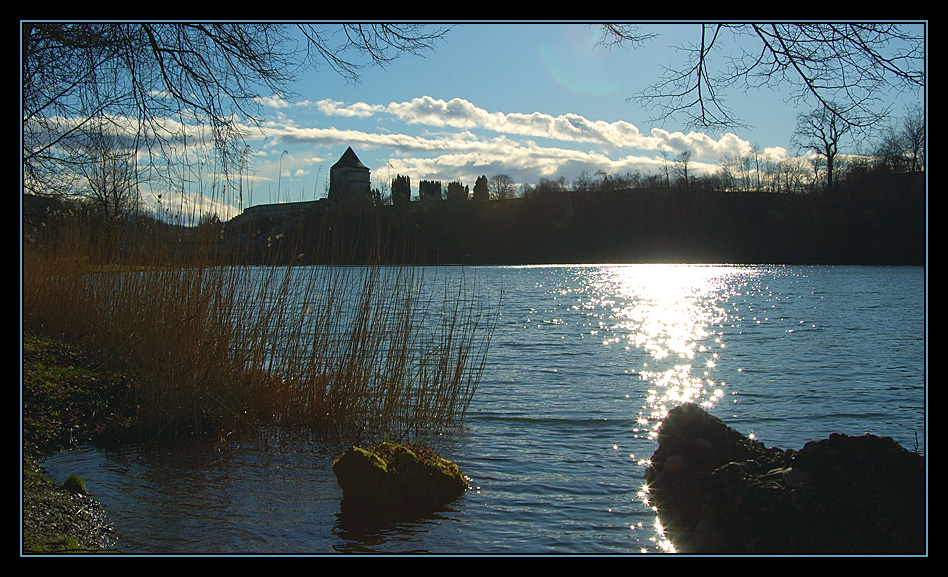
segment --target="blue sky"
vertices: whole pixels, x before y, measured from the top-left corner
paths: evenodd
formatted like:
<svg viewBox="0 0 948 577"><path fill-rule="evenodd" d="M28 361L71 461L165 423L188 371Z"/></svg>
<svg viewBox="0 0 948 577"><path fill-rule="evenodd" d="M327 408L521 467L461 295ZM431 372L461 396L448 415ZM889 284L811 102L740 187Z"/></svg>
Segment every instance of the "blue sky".
<svg viewBox="0 0 948 577"><path fill-rule="evenodd" d="M693 170L714 169L723 156L746 152L753 146L776 157L796 154L790 140L799 111L788 105L782 95L769 91L728 95L728 106L753 128L722 132L691 132L678 118L659 123L649 122L654 112L628 100L658 79L664 66L682 63L682 56L674 47L699 40L700 23L648 25L643 30L659 33L642 47L613 49L595 46L600 30L584 23L459 23L425 56L403 56L383 68L364 68L359 84L350 84L326 66L298 80L293 98L273 94L263 99L264 134L250 133L252 193L242 197L245 205L306 200L325 197L330 167L350 145L372 172L373 184L386 188L396 174L409 175L416 194L419 180L459 181L472 187L478 175L509 174L517 184L534 184L542 178L560 178L572 182L584 169L590 176L601 170L611 174L661 173L664 151L669 159L682 150L691 150ZM218 212L232 215L241 208L233 203Z"/></svg>

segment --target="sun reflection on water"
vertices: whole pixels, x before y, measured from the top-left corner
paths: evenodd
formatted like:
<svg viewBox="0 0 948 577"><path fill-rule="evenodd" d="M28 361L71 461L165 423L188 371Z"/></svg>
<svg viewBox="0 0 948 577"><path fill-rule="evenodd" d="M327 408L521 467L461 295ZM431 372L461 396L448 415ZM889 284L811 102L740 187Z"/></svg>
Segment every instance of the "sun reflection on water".
<svg viewBox="0 0 948 577"><path fill-rule="evenodd" d="M592 280L591 301L584 306L602 311L599 330L591 333L602 337L604 346L621 346L646 352L646 358L635 371L641 380L648 383L648 392L638 421L641 426L650 426L649 437L655 437L657 426L671 408L685 402L695 402L708 409L723 396L723 382L716 381L713 374L725 345L715 328L723 324L728 316L724 306L727 296L737 289L731 288L734 279L751 273L751 269L735 266L707 265L623 265L598 268Z"/></svg>
<svg viewBox="0 0 948 577"><path fill-rule="evenodd" d="M753 274L753 269L736 266L708 265L623 265L594 268L589 277L589 300L581 305L588 314L600 317L597 330L590 330L589 335L602 339L603 346L616 346L641 351L645 355L628 355L638 365L626 370L647 385L634 434L656 440L659 425L670 409L682 403L693 402L709 409L724 396L725 382L716 380L714 373L725 347L720 329L727 324L727 298L740 292L745 276ZM649 539L651 546L662 552L675 552L674 546L665 535L660 520L656 517L653 536ZM648 487L644 485L636 497L649 508ZM648 458L637 461L643 467L648 467Z"/></svg>

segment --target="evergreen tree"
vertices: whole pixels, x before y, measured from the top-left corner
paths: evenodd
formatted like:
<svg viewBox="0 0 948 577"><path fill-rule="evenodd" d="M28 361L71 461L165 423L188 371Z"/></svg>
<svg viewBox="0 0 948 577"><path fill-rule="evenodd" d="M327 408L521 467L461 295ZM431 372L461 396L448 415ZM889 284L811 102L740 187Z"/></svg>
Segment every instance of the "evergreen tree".
<svg viewBox="0 0 948 577"><path fill-rule="evenodd" d="M407 207L410 201L410 179L408 176L396 175L392 182L391 192L392 196L392 203L396 210L400 210Z"/></svg>
<svg viewBox="0 0 948 577"><path fill-rule="evenodd" d="M477 178L474 186L473 197L473 201L485 201L489 199L488 178L484 175Z"/></svg>
<svg viewBox="0 0 948 577"><path fill-rule="evenodd" d="M461 203L467 200L467 191L461 182L453 181L448 184L446 194L447 200L457 203Z"/></svg>

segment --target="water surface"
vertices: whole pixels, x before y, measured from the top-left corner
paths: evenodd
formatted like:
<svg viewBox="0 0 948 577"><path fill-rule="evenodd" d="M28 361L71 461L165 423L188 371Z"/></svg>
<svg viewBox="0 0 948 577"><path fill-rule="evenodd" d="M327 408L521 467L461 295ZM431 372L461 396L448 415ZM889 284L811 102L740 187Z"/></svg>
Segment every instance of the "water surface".
<svg viewBox="0 0 948 577"><path fill-rule="evenodd" d="M920 267L854 267L599 265L592 266L448 267L429 271L434 283L458 274L494 295L504 292L486 369L462 431L441 438L438 448L470 477L471 489L448 510L426 519L367 530L347 526L339 516L340 491L329 466L340 448L273 432L259 438L234 439L222 450L218 442L200 440L111 451L81 449L54 456L45 463L54 480L76 472L108 510L120 538L116 548L130 554L334 554L338 553L501 554L632 554L673 552L642 493L644 464L656 447L654 430L667 410L682 402L698 402L731 426L771 446L794 448L834 432L889 435L905 447L925 453L925 272Z"/></svg>

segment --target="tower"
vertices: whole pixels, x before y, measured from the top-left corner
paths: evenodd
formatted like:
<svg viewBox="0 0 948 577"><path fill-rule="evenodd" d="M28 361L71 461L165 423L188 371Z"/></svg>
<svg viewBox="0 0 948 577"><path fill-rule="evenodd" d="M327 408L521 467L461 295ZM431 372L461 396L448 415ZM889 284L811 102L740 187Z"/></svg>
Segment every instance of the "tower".
<svg viewBox="0 0 948 577"><path fill-rule="evenodd" d="M348 147L341 157L330 169L330 177L329 200L333 202L354 199L370 191L370 171L359 159L351 147Z"/></svg>

